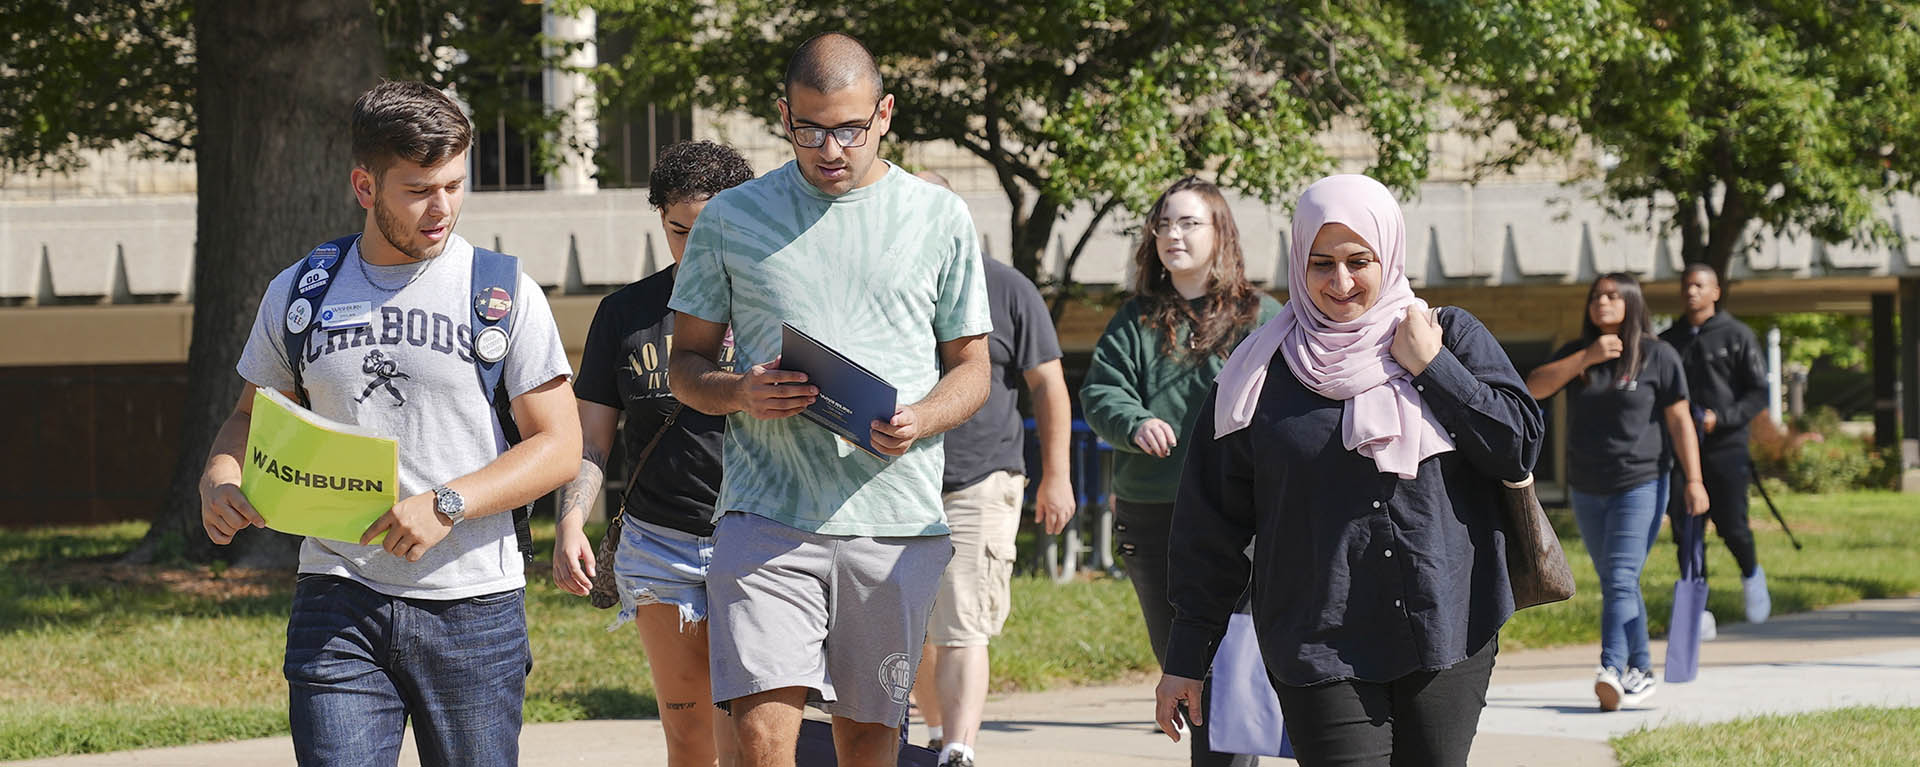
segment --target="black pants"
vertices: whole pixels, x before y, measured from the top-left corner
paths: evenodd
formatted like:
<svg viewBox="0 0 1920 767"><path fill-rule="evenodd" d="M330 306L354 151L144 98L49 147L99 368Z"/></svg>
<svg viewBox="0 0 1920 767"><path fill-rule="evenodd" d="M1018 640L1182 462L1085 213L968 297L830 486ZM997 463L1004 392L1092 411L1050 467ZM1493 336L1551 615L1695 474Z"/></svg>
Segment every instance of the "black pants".
<svg viewBox="0 0 1920 767"><path fill-rule="evenodd" d="M1168 596L1168 542L1173 504L1137 503L1115 498L1115 538L1141 608L1156 661L1164 668L1172 611ZM1250 767L1259 763L1258 756L1222 754L1206 748L1208 732L1204 724L1192 726L1188 736L1192 746L1191 766L1196 767ZM1210 679L1203 689L1203 708L1210 695Z"/></svg>
<svg viewBox="0 0 1920 767"><path fill-rule="evenodd" d="M1748 515L1748 486L1750 482L1751 463L1745 442L1737 445L1702 454L1700 459L1703 480L1709 497L1710 507L1707 516L1739 566L1742 578L1751 577L1759 567ZM1669 500L1669 517L1678 519L1686 515L1684 489L1686 480L1683 471L1676 468ZM1685 553L1679 554L1684 568Z"/></svg>
<svg viewBox="0 0 1920 767"><path fill-rule="evenodd" d="M1497 638L1460 663L1438 672L1417 672L1386 683L1347 681L1309 687L1292 687L1275 682L1285 721L1299 764L1305 767L1465 767L1486 696L1497 648Z"/></svg>

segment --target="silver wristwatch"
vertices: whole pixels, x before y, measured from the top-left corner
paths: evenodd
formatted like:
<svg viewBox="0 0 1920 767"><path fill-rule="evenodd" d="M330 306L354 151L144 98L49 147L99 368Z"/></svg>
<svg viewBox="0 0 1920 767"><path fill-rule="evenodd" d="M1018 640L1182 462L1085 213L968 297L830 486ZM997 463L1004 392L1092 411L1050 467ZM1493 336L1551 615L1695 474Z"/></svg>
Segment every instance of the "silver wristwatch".
<svg viewBox="0 0 1920 767"><path fill-rule="evenodd" d="M444 485L433 487L432 491L436 497L436 511L449 519L452 525L457 525L464 521L466 514L463 498L455 491Z"/></svg>

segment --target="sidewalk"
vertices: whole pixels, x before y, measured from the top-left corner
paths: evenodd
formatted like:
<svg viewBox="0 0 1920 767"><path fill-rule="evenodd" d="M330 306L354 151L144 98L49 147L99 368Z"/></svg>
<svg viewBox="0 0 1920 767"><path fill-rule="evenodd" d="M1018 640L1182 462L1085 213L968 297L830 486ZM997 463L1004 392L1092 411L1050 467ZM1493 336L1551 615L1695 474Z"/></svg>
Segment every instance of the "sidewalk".
<svg viewBox="0 0 1920 767"><path fill-rule="evenodd" d="M1607 739L1640 727L1683 721L1720 721L1753 715L1857 705L1920 706L1920 598L1864 602L1779 618L1757 627L1726 620L1719 639L1704 646L1700 679L1688 685L1663 685L1647 708L1604 714L1597 711L1590 687L1598 649L1590 646L1501 654L1472 758L1473 767L1556 766L1601 767L1615 764ZM978 746L983 765L1062 767L1140 767L1185 764L1186 743L1174 744L1151 725L1153 679L1141 679L1123 684L994 696ZM665 764L664 743L656 720L532 724L522 733L523 766ZM207 765L291 765L290 745L285 737L251 741L7 763L51 767L201 767ZM401 764L419 764L409 745ZM1292 760L1266 759L1264 765L1292 765ZM1663 658L1665 644L1655 642L1654 657Z"/></svg>

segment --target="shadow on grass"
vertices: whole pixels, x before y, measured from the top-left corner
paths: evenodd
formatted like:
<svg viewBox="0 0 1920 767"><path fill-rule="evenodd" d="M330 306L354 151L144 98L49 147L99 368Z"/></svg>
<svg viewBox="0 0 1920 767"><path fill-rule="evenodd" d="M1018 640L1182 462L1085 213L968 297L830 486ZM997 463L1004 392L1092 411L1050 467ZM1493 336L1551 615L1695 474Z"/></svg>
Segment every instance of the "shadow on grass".
<svg viewBox="0 0 1920 767"><path fill-rule="evenodd" d="M659 708L656 698L651 694L630 688L616 687L597 687L589 689L569 691L539 696L545 698L552 704L576 713L576 719L634 719L659 717Z"/></svg>
<svg viewBox="0 0 1920 767"><path fill-rule="evenodd" d="M156 587L138 587L109 583L46 586L14 583L0 583L0 634L11 634L47 627L143 622L153 619L286 617L291 597L291 587L256 597L240 597L214 601L192 595L171 593Z"/></svg>
<svg viewBox="0 0 1920 767"><path fill-rule="evenodd" d="M138 543L137 529L121 536L117 525L85 535L62 531L13 531L0 535L0 634L10 634L37 628L183 618L284 616L288 610L295 576L291 571L217 570L204 566L165 567L118 564L123 555Z"/></svg>

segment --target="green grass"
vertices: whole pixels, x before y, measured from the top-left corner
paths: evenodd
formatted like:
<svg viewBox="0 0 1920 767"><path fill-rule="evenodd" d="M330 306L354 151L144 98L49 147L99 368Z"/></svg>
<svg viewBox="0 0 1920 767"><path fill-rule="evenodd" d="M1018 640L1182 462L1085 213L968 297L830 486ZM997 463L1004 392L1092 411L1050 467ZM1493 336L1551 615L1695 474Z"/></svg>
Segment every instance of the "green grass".
<svg viewBox="0 0 1920 767"><path fill-rule="evenodd" d="M1622 767L1718 767L1722 765L1801 767L1859 767L1912 765L1920 751L1920 708L1887 709L1851 708L1818 713L1769 716L1708 725L1675 725L1630 733L1612 740Z"/></svg>
<svg viewBox="0 0 1920 767"><path fill-rule="evenodd" d="M1920 503L1914 496L1888 492L1865 492L1829 495L1776 495L1775 501L1806 548L1796 552L1757 496L1749 507L1760 561L1767 574L1776 615L1862 599L1904 596L1920 593L1920 559L1912 555L1920 546ZM1516 614L1501 634L1503 650L1598 642L1600 599L1597 575L1579 538L1569 510L1550 511L1576 580L1576 596L1565 602L1532 608ZM1669 528L1653 549L1641 580L1654 636L1665 636L1672 606L1672 590L1679 573ZM1717 535L1708 534L1709 607L1722 626L1745 621L1739 570Z"/></svg>
<svg viewBox="0 0 1920 767"><path fill-rule="evenodd" d="M279 674L291 577L230 573L216 582L210 570L137 571L109 566L115 556L139 542L145 524L0 532L0 760L266 736L285 732L285 682ZM1777 614L1863 598L1920 593L1920 533L1913 496L1864 493L1779 498L1808 549L1795 553L1772 522L1755 517L1761 555L1771 577ZM1151 670L1154 665L1129 583L1099 577L1059 585L1025 575L1014 582L1014 613L993 648L994 685L1003 691L1110 681ZM535 661L524 711L529 722L653 716L658 710L637 635L631 628L605 632L611 614L552 587L544 561L529 572L528 615ZM1564 538L1581 592L1569 602L1519 613L1503 634L1505 649L1596 642L1599 606L1595 577L1577 538ZM1664 631L1675 572L1672 544L1663 540L1653 553L1644 582L1657 631ZM1716 540L1711 548L1712 606L1728 624L1741 616L1735 567ZM541 539L536 550L551 551L550 539Z"/></svg>
<svg viewBox="0 0 1920 767"><path fill-rule="evenodd" d="M0 760L260 737L286 733L286 691L280 668L291 576L236 580L230 572L220 600L163 585L175 579L211 584L211 570L171 571L172 578L154 578L110 566L114 557L134 546L146 530L143 524L0 532ZM1061 585L1023 576L1014 582L1015 610L993 652L995 685L1005 690L1108 681L1153 667L1130 584L1109 578ZM528 722L655 716L659 712L637 633L631 627L605 631L614 611L597 610L552 586L544 560L529 571L528 614L535 666L529 679L525 715ZM536 550L551 551L550 537L541 539Z"/></svg>

